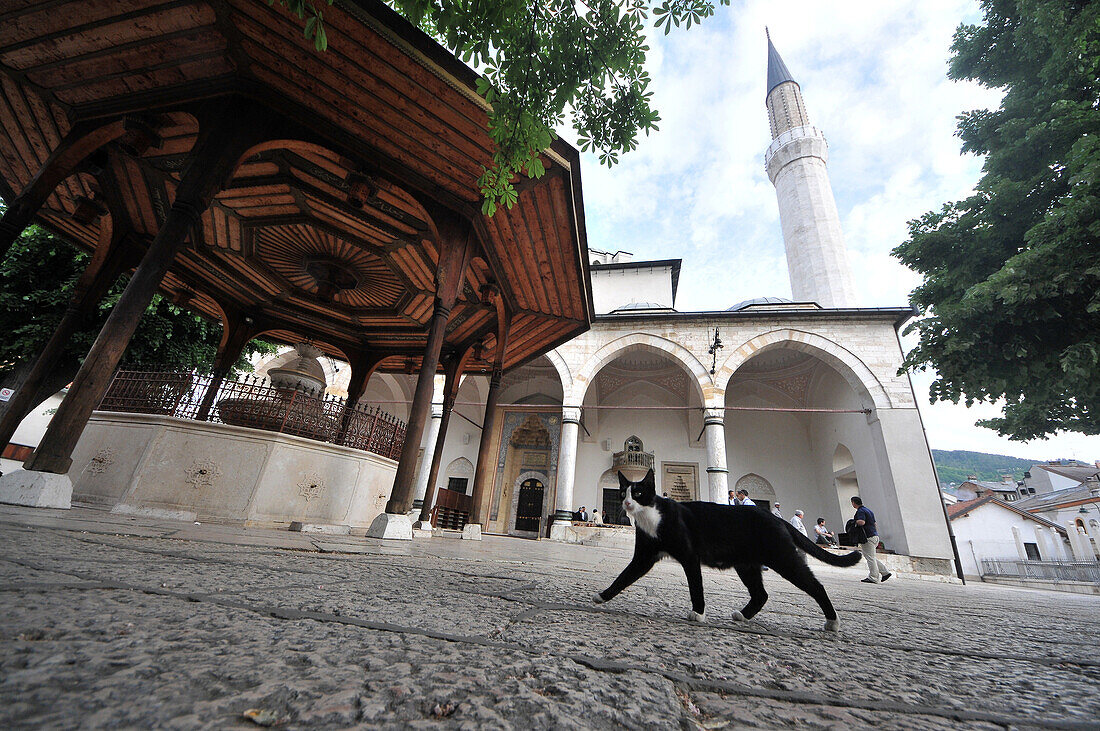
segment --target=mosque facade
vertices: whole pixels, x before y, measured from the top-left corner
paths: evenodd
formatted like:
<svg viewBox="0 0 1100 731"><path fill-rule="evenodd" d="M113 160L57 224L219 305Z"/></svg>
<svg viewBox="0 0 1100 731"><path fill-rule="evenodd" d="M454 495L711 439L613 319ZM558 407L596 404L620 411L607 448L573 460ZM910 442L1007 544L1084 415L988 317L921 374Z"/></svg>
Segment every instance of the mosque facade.
<svg viewBox="0 0 1100 731"><path fill-rule="evenodd" d="M629 253L589 250L595 318L591 330L504 376L488 458L493 460L484 531L511 535L558 537L581 506L598 511L604 523L626 523L619 506L617 470L636 477L653 468L660 492L676 499L726 502L728 491L744 487L757 503L780 504L785 516L802 509L809 525L820 516L837 532L851 515L850 497L857 494L876 512L884 546L934 572L950 574L951 544L934 468L909 377L901 369L903 357L897 330L913 314L909 308L859 308L827 170L827 144L821 131L811 125L799 86L769 40L767 108L773 140L765 155L765 166L776 190L794 300L766 297L743 301L721 312L681 312L675 309L681 260L635 261ZM461 384L446 434L439 434L443 378L437 383L437 403L423 442L417 495L423 498L436 439L445 439L437 489L472 495L489 378L474 373ZM397 417L411 394L412 378L386 374L373 376L364 400L390 404Z"/></svg>

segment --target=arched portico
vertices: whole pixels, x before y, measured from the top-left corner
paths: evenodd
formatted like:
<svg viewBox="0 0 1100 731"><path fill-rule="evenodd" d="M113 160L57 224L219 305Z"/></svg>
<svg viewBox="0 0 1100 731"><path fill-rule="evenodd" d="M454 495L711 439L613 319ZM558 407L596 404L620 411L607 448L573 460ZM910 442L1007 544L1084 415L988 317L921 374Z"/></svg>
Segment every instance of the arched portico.
<svg viewBox="0 0 1100 731"><path fill-rule="evenodd" d="M606 344L594 353L577 372L572 382L572 387L568 393L567 403L577 405L582 404L593 378L611 361L633 351L644 350L661 355L680 366L695 381L704 400L711 395L715 383L708 370L689 350L670 340L647 333L636 332L622 337Z"/></svg>
<svg viewBox="0 0 1100 731"><path fill-rule="evenodd" d="M814 333L791 329L777 329L756 336L744 342L730 355L716 372L714 379L721 392L725 392L734 373L747 361L758 354L779 348L805 353L813 356L829 365L846 380L853 390L868 402L864 406L876 408L891 408L892 404L878 379L856 355L831 340Z"/></svg>

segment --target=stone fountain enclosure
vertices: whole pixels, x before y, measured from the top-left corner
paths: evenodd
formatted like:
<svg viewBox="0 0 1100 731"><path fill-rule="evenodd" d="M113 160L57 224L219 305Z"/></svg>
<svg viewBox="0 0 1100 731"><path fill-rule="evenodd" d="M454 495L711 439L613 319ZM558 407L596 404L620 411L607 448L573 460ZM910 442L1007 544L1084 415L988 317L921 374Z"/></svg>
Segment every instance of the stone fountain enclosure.
<svg viewBox="0 0 1100 731"><path fill-rule="evenodd" d="M281 527L293 522L366 528L384 510L396 473L396 461L367 452L278 433L217 423L198 422L157 415L95 411L76 448L70 473L75 500L107 507L118 513L203 521L208 520Z"/></svg>

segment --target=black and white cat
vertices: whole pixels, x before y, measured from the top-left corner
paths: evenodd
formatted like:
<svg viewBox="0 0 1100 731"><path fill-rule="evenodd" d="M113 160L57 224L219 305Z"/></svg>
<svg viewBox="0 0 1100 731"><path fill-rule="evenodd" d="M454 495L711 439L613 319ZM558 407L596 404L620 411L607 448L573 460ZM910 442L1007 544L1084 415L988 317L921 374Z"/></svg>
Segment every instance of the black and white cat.
<svg viewBox="0 0 1100 731"><path fill-rule="evenodd" d="M825 614L825 630L838 631L839 625L836 613L824 588L808 567L800 550L830 565L850 568L863 558L859 550L839 557L822 549L788 523L760 507L723 505L709 502L677 502L657 495L652 468L640 482L631 482L618 473L624 508L636 527L636 544L633 559L609 588L592 596L595 603L607 602L647 573L662 556L671 556L683 566L688 582L692 607L688 620L705 622L705 606L701 572L702 565L720 569L733 568L749 591L751 599L742 610L733 612L733 620L740 621L751 619L769 599L762 580L761 566L767 566L815 599Z"/></svg>

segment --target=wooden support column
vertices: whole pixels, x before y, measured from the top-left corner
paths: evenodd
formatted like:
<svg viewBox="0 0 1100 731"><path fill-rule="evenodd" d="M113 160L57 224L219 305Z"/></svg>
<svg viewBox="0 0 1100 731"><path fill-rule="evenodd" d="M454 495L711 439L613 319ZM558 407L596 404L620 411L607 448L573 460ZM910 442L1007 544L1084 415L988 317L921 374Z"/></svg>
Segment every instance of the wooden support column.
<svg viewBox="0 0 1100 731"><path fill-rule="evenodd" d="M348 353L351 375L349 381L348 394L335 443L343 445L349 425L351 415L366 389L370 378L386 356L376 354L372 356L365 353L352 354Z"/></svg>
<svg viewBox="0 0 1100 731"><path fill-rule="evenodd" d="M453 410L462 376L466 366L475 350L469 347L461 357L450 357L444 365L445 378L443 406L438 435L434 447L431 464L428 474L428 480L419 517L421 528L428 528L436 494L436 485L439 475L450 417Z"/></svg>
<svg viewBox="0 0 1100 731"><path fill-rule="evenodd" d="M101 228L101 240L85 270L77 281L63 316L50 338L34 358L21 383L14 386L15 392L9 401L0 403L0 446L8 445L21 422L37 403L37 393L41 385L49 377L58 358L74 333L93 311L123 270L133 264L130 252L123 242L123 230L104 225Z"/></svg>
<svg viewBox="0 0 1100 731"><path fill-rule="evenodd" d="M496 470L496 459L492 452L492 441L497 418L504 359L511 317L504 307L503 299L495 289L490 295L497 310L497 336L492 373L488 390L473 486L471 523L484 526L489 519L492 485Z"/></svg>
<svg viewBox="0 0 1100 731"><path fill-rule="evenodd" d="M51 154L24 189L8 206L0 220L0 259L5 256L16 239L31 222L58 184L75 172L80 164L91 154L104 145L126 134L124 122L120 120L110 124L95 126L84 124L74 127Z"/></svg>
<svg viewBox="0 0 1100 731"><path fill-rule="evenodd" d="M217 100L215 113L205 123L166 220L153 241L89 352L68 393L51 422L39 446L24 466L29 471L65 474L71 465L71 454L93 410L104 396L119 362L144 312L177 254L182 248L194 228L200 225L200 216L234 171L240 157L262 138L268 123L263 115L253 114L239 103Z"/></svg>
<svg viewBox="0 0 1100 731"><path fill-rule="evenodd" d="M207 421L215 400L222 384L248 343L255 335L257 331L250 317L246 317L238 313L225 310L222 336L215 356L210 383L197 412L196 419L200 421Z"/></svg>
<svg viewBox="0 0 1100 731"><path fill-rule="evenodd" d="M436 297L426 346L411 407L406 435L391 496L386 507L386 514L408 514L414 499L417 457L431 405L435 374L438 367L448 318L464 279L466 267L475 247L474 235L467 221L455 220L437 221L441 240L440 252L436 275Z"/></svg>

